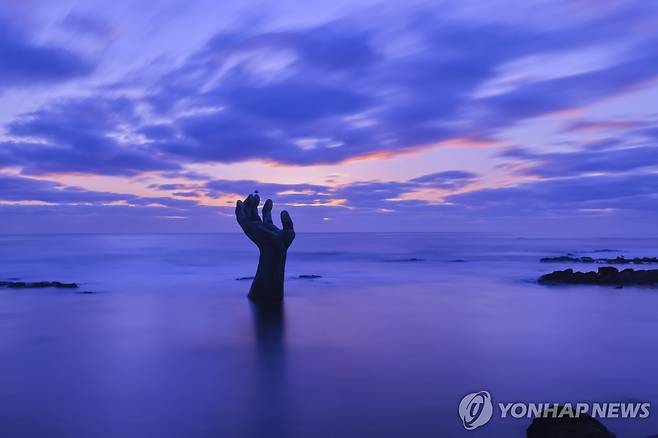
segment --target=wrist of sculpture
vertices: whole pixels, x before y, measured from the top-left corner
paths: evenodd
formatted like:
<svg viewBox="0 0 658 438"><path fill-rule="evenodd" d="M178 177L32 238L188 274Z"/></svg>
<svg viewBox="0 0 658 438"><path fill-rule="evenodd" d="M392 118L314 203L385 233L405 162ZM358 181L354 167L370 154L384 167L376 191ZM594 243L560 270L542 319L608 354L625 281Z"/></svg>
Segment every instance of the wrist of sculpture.
<svg viewBox="0 0 658 438"><path fill-rule="evenodd" d="M287 254L287 249L283 248L267 247L261 247L257 271L252 284L249 295L250 298L257 301L282 301L284 292L285 265Z"/></svg>
<svg viewBox="0 0 658 438"><path fill-rule="evenodd" d="M262 260L264 258L275 262L279 262L285 259L287 255L287 248L279 247L265 246L267 247L259 247L259 256Z"/></svg>

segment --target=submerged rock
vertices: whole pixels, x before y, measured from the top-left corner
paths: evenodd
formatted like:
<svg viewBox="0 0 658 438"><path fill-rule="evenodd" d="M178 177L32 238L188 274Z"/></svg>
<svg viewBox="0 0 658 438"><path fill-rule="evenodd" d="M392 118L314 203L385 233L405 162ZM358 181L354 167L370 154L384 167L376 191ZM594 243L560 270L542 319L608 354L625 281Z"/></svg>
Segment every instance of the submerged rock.
<svg viewBox="0 0 658 438"><path fill-rule="evenodd" d="M32 288L59 288L74 289L79 287L76 283L64 283L57 281L47 281L33 282L11 281L0 281L0 287L4 287L17 289Z"/></svg>
<svg viewBox="0 0 658 438"><path fill-rule="evenodd" d="M565 256L551 257L540 258L540 262L546 263L551 262L566 262L589 263L616 264L654 264L658 263L658 257L644 257L626 258L622 256L619 256L615 258L594 258L586 256L580 257L576 257L569 255Z"/></svg>
<svg viewBox="0 0 658 438"><path fill-rule="evenodd" d="M544 263L553 262L573 262L592 263L596 260L591 257L576 257L569 255L565 256L549 257L540 258L540 262Z"/></svg>
<svg viewBox="0 0 658 438"><path fill-rule="evenodd" d="M614 438L617 436L612 433L601 423L597 420L586 414L581 414L577 417L572 418L567 416L560 418L535 418L526 431L528 438L603 438Z"/></svg>
<svg viewBox="0 0 658 438"><path fill-rule="evenodd" d="M613 259L604 259L606 263L615 264L653 264L658 263L658 257L639 257L631 258L627 259L622 256L619 256Z"/></svg>
<svg viewBox="0 0 658 438"><path fill-rule="evenodd" d="M575 272L571 269L557 271L541 276L538 281L541 283L564 284L588 284L611 285L651 285L658 284L658 269L650 270L635 270L630 268L620 271L614 267L600 267L597 272L592 271L588 272Z"/></svg>
<svg viewBox="0 0 658 438"><path fill-rule="evenodd" d="M239 277L235 279L239 281L246 280L252 280L256 277L252 276L246 276L244 277Z"/></svg>
<svg viewBox="0 0 658 438"><path fill-rule="evenodd" d="M299 275L298 278L303 279L313 279L322 278L322 276L321 275L309 274L301 274L303 275Z"/></svg>

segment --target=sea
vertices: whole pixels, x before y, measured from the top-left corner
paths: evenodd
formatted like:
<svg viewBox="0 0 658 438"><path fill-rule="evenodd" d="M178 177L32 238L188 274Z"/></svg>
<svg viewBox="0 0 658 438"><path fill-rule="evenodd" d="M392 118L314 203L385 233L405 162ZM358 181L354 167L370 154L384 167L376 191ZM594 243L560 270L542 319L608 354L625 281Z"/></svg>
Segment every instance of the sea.
<svg viewBox="0 0 658 438"><path fill-rule="evenodd" d="M548 286L537 283L538 276L559 269L594 270L600 264L540 263L542 257L566 255L601 257L658 256L658 238L633 239L608 237L559 239L487 233L299 233L288 254L284 305L274 309L258 308L246 298L253 275L259 254L251 242L240 234L128 234L0 235L0 281L57 281L78 283L78 289L0 289L0 436L10 438L56 438L347 437L524 437L532 418L501 418L498 404L515 402L574 403L652 403L649 418L607 418L600 421L619 437L647 437L658 432L658 287ZM457 406L466 394L487 390L495 407L490 421L475 430L467 430Z"/></svg>

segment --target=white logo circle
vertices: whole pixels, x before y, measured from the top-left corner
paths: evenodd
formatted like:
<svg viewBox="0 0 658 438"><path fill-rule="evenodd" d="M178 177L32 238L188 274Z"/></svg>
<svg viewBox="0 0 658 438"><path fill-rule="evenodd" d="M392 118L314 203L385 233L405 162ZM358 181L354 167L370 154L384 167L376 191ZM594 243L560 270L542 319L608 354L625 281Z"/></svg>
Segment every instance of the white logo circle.
<svg viewBox="0 0 658 438"><path fill-rule="evenodd" d="M463 423L464 428L468 430L473 430L488 423L492 416L493 411L493 407L490 393L487 391L478 391L480 392L470 393L463 397L459 405L459 413Z"/></svg>

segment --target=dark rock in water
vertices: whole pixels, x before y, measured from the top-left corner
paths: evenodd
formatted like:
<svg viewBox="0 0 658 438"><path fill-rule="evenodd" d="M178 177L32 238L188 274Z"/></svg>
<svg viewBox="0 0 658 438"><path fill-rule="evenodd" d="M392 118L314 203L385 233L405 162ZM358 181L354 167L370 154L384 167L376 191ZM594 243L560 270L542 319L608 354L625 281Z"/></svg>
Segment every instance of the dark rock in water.
<svg viewBox="0 0 658 438"><path fill-rule="evenodd" d="M575 257L568 255L567 256L549 257L541 258L540 261L545 263L550 262L566 262L589 263L616 264L651 264L658 263L658 257L646 257L626 258L622 256L619 256L615 258L594 258L586 256L580 257Z"/></svg>
<svg viewBox="0 0 658 438"><path fill-rule="evenodd" d="M322 278L322 276L318 275L316 275L312 274L308 275L302 274L304 275L299 275L298 278L303 279L313 279Z"/></svg>
<svg viewBox="0 0 658 438"><path fill-rule="evenodd" d="M26 282L16 281L0 281L0 287L4 287L17 289L32 288L59 288L74 289L79 287L76 283L64 283L57 281Z"/></svg>
<svg viewBox="0 0 658 438"><path fill-rule="evenodd" d="M252 276L246 276L244 277L239 277L235 279L239 281L246 280L252 280L256 277Z"/></svg>
<svg viewBox="0 0 658 438"><path fill-rule="evenodd" d="M568 255L566 256L550 257L540 258L540 262L546 263L551 262L573 262L592 263L596 260L590 257L575 257Z"/></svg>
<svg viewBox="0 0 658 438"><path fill-rule="evenodd" d="M582 414L573 418L566 416L559 418L535 418L526 431L528 438L615 438L616 435L607 430L605 426L597 420L586 414Z"/></svg>
<svg viewBox="0 0 658 438"><path fill-rule="evenodd" d="M651 285L658 284L658 269L652 270L635 270L630 268L620 271L614 267L600 267L597 272L592 271L588 272L575 272L571 269L557 271L541 276L538 281L541 283L564 284L587 284L610 285Z"/></svg>
<svg viewBox="0 0 658 438"><path fill-rule="evenodd" d="M461 259L453 259L455 260L450 260L450 262L455 263L463 263L467 262L467 260Z"/></svg>
<svg viewBox="0 0 658 438"><path fill-rule="evenodd" d="M627 259L622 256L619 256L613 259L604 259L605 263L616 264L653 264L658 263L658 257L636 257L631 259Z"/></svg>

